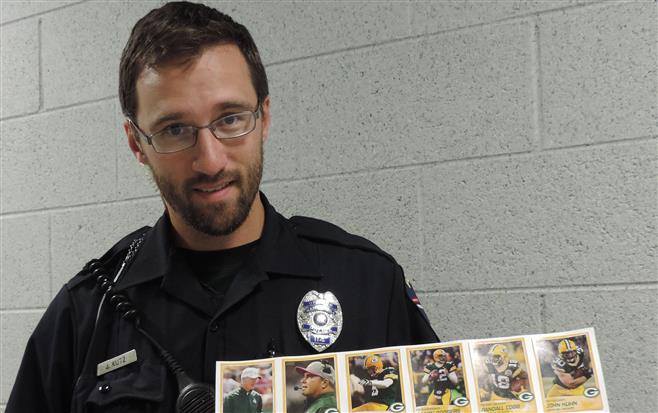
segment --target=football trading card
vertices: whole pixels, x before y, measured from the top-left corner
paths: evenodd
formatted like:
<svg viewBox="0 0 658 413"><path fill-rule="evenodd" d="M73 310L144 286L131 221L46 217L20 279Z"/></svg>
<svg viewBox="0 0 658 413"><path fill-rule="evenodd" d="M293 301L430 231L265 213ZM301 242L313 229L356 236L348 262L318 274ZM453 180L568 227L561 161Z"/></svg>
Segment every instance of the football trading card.
<svg viewBox="0 0 658 413"><path fill-rule="evenodd" d="M407 349L407 359L413 383L413 412L442 413L464 413L473 411L469 398L471 391L467 391L469 370L466 366L464 349L461 343L414 346Z"/></svg>
<svg viewBox="0 0 658 413"><path fill-rule="evenodd" d="M216 411L224 413L239 413L249 411L256 411L264 413L271 413L281 410L276 406L274 395L278 390L274 386L275 369L273 361L269 359L234 363L218 363L216 390Z"/></svg>
<svg viewBox="0 0 658 413"><path fill-rule="evenodd" d="M506 338L493 340L471 342L471 355L479 403L479 411L488 413L508 411L523 412L537 412L537 403L533 389L535 388L534 377L529 370L527 345L523 338Z"/></svg>
<svg viewBox="0 0 658 413"><path fill-rule="evenodd" d="M340 409L340 378L337 369L337 361L335 355L326 354L321 357L314 356L306 357L284 358L284 382L283 386L285 390L284 403L286 413L339 413Z"/></svg>
<svg viewBox="0 0 658 413"><path fill-rule="evenodd" d="M594 339L593 330L582 330L573 332L537 336L533 337L535 350L537 355L538 370L541 374L544 410L547 412L608 411L604 390L599 362Z"/></svg>
<svg viewBox="0 0 658 413"><path fill-rule="evenodd" d="M395 412L406 411L402 388L404 377L400 372L401 366L399 350L392 350L378 350L366 353L354 353L346 355L346 369L348 377L348 396L349 412L369 412L385 410Z"/></svg>

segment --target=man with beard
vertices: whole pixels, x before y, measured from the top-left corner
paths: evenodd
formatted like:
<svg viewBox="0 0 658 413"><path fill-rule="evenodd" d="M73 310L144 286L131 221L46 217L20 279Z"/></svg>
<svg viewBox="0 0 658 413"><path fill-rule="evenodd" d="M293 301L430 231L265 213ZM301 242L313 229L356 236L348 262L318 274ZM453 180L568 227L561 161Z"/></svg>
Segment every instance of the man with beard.
<svg viewBox="0 0 658 413"><path fill-rule="evenodd" d="M201 4L174 1L152 11L137 22L124 49L119 68L119 93L128 145L138 162L148 167L163 199L164 213L153 228L143 228L125 236L99 259L91 261L59 291L30 338L7 408L7 412L170 411L186 402L190 383L214 383L216 360L246 360L270 356L312 354L331 346L332 352L439 341L422 311L411 299L415 297L396 261L373 244L324 221L303 217L283 218L259 191L263 164L263 144L268 137L271 119L267 78L255 44L246 28L221 12ZM297 320L318 321L313 329Z"/></svg>
<svg viewBox="0 0 658 413"><path fill-rule="evenodd" d="M304 413L338 413L335 390L335 376L333 367L329 364L319 361L313 361L306 368L296 367L296 371L303 375L301 382L301 389L302 393L306 398Z"/></svg>

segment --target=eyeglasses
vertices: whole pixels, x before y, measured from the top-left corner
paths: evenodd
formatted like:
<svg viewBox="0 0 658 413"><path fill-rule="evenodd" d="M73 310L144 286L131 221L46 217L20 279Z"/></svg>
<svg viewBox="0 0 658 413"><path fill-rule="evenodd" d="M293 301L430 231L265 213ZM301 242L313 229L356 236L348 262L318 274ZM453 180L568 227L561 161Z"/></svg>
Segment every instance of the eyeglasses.
<svg viewBox="0 0 658 413"><path fill-rule="evenodd" d="M193 147L196 143L200 129L209 129L215 138L222 140L238 138L248 134L254 130L256 126L256 121L259 117L261 108L260 102L254 111L245 111L224 116L215 120L206 126L198 127L189 125L177 124L171 125L159 131L149 135L142 131L132 119L126 118L139 134L145 138L148 144L152 146L157 153L171 153L181 151Z"/></svg>

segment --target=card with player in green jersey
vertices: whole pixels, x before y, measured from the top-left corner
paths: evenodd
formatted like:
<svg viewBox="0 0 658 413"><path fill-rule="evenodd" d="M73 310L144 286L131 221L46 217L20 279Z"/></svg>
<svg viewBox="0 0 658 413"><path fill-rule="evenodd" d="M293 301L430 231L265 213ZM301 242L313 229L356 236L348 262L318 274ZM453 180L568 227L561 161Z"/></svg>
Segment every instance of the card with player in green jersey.
<svg viewBox="0 0 658 413"><path fill-rule="evenodd" d="M392 411L397 412L406 411L403 389L400 360L400 354L399 350L363 353L346 354L346 365L348 373L348 390L350 412Z"/></svg>
<svg viewBox="0 0 658 413"><path fill-rule="evenodd" d="M529 355L529 341L522 337L518 338L511 338L477 341L471 342L471 353L480 409L480 412L493 413L509 411L522 412L537 412L537 403L534 391L535 384L528 365Z"/></svg>
<svg viewBox="0 0 658 413"><path fill-rule="evenodd" d="M408 370L412 376L413 396L413 412L434 413L468 413L472 411L471 394L469 380L470 370L467 366L467 360L468 352L464 353L464 344L458 343L452 343L416 346L407 348L407 354Z"/></svg>

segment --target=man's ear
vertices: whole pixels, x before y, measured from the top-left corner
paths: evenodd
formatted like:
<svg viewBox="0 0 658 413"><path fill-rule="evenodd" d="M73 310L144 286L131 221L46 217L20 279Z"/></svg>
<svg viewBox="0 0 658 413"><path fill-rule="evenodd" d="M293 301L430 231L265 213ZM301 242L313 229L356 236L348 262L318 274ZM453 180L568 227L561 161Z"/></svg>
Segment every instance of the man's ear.
<svg viewBox="0 0 658 413"><path fill-rule="evenodd" d="M270 114L270 96L266 96L261 105L262 127L262 137L264 143L269 136L270 122L271 121Z"/></svg>
<svg viewBox="0 0 658 413"><path fill-rule="evenodd" d="M128 141L128 145L131 150L139 163L144 165L148 164L148 160L142 149L141 143L139 139L136 135L136 131L130 121L125 120L123 125Z"/></svg>

